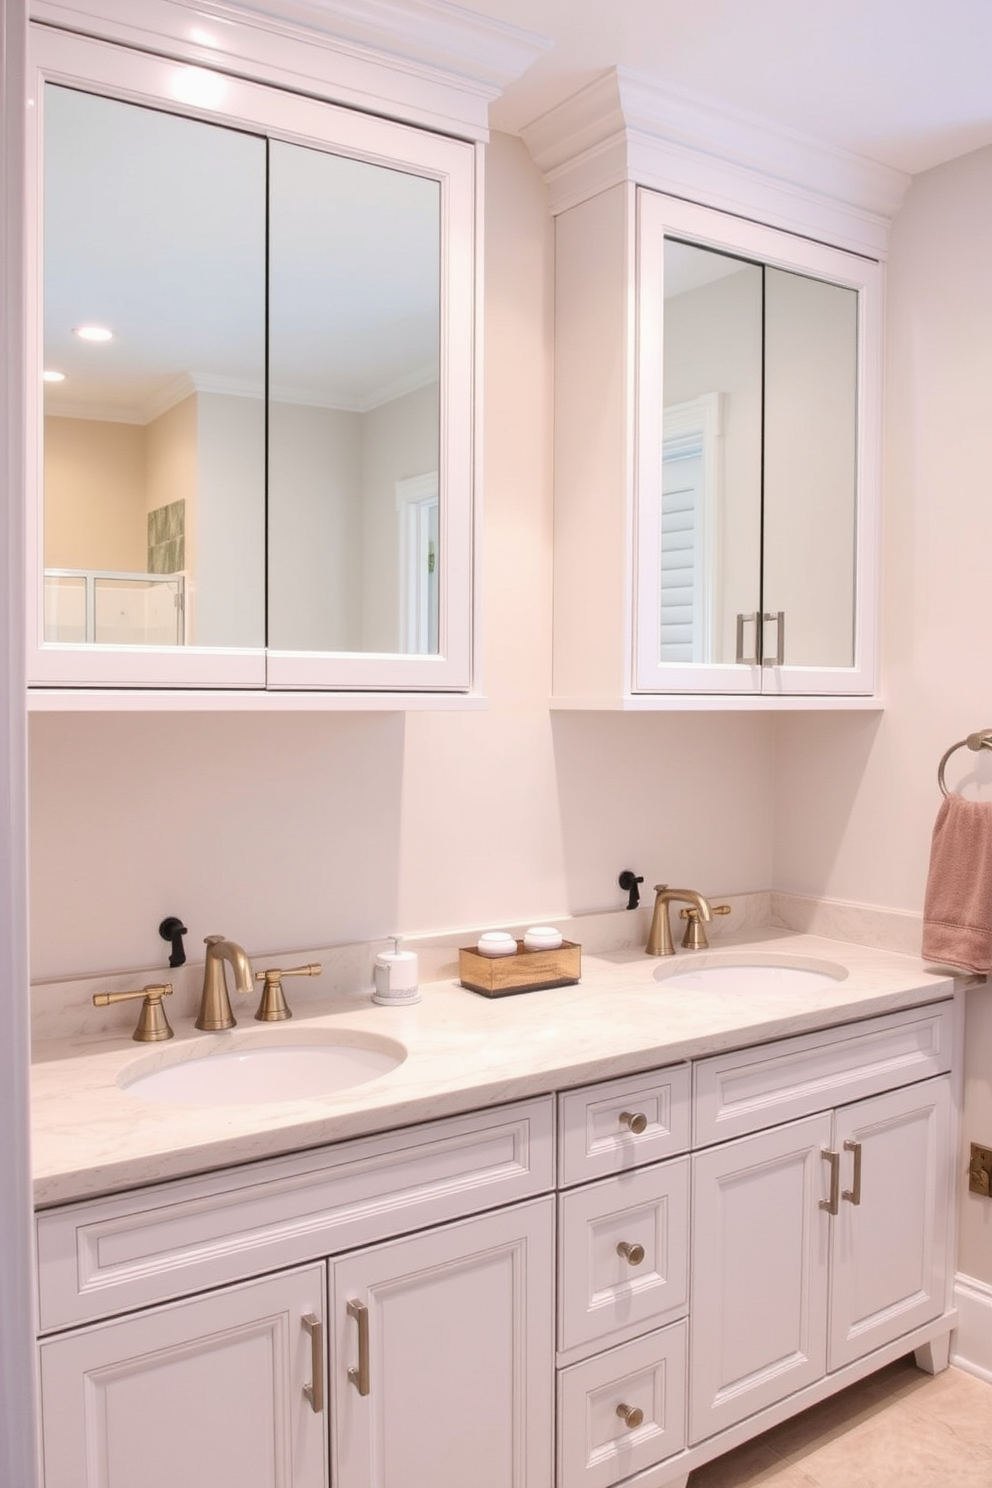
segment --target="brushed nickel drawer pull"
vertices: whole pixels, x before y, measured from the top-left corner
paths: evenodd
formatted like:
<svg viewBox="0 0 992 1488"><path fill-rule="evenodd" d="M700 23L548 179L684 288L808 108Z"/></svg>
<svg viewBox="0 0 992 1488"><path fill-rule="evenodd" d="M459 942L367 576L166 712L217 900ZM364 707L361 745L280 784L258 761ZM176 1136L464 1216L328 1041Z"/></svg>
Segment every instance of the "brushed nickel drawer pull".
<svg viewBox="0 0 992 1488"><path fill-rule="evenodd" d="M643 1246L639 1244L630 1244L626 1242L619 1242L616 1247L617 1254L623 1258L632 1266L640 1265L644 1261L645 1252Z"/></svg>
<svg viewBox="0 0 992 1488"><path fill-rule="evenodd" d="M648 1124L647 1117L643 1112L634 1113L625 1111L620 1114L619 1119L620 1124L626 1127L634 1134L640 1134L644 1132Z"/></svg>
<svg viewBox="0 0 992 1488"><path fill-rule="evenodd" d="M616 1407L616 1414L630 1430L635 1430L643 1424L644 1416L642 1409L622 1403Z"/></svg>
<svg viewBox="0 0 992 1488"><path fill-rule="evenodd" d="M821 1149L821 1157L831 1165L829 1198L819 1200L819 1207L835 1217L839 1212L840 1172L840 1154L826 1149Z"/></svg>
<svg viewBox="0 0 992 1488"><path fill-rule="evenodd" d="M856 1206L861 1204L862 1154L862 1143L852 1140L844 1140L844 1150L853 1153L853 1178L852 1189L842 1191L841 1197Z"/></svg>
<svg viewBox="0 0 992 1488"><path fill-rule="evenodd" d="M324 1398L323 1349L323 1325L314 1314L305 1314L301 1320L304 1330L309 1334L311 1343L311 1368L312 1382L303 1386L303 1392L310 1403L313 1413L320 1414L323 1410Z"/></svg>
<svg viewBox="0 0 992 1488"><path fill-rule="evenodd" d="M354 1384L360 1396L368 1396L370 1392L369 1341L369 1315L367 1307L354 1298L347 1301L347 1314L358 1322L358 1365L348 1369L349 1381Z"/></svg>

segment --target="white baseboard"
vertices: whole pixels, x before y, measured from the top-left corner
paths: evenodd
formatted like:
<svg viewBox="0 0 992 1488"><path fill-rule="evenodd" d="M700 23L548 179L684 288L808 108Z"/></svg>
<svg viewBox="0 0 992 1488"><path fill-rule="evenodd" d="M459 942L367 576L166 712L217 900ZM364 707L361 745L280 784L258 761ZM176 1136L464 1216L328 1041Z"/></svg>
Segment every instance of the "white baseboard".
<svg viewBox="0 0 992 1488"><path fill-rule="evenodd" d="M958 1325L952 1336L950 1363L992 1384L992 1285L959 1273L955 1277L954 1301L958 1314Z"/></svg>

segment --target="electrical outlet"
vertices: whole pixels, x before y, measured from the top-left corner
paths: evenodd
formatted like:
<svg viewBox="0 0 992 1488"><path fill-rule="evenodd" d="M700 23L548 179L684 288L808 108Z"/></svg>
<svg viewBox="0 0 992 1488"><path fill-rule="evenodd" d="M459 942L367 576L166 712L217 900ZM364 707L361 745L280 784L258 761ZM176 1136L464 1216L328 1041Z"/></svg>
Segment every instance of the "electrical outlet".
<svg viewBox="0 0 992 1488"><path fill-rule="evenodd" d="M981 1146L972 1142L970 1149L969 1180L969 1191L987 1197L992 1197L992 1148Z"/></svg>

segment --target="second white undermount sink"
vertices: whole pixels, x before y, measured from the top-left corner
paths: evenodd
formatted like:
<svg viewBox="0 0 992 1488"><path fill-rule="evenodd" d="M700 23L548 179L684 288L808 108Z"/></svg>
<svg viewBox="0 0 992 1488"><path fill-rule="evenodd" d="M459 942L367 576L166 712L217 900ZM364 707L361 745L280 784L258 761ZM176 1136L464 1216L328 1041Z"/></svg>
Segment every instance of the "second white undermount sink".
<svg viewBox="0 0 992 1488"><path fill-rule="evenodd" d="M709 958L698 964L687 964L684 960L674 966L657 968L654 974L657 980L666 986L677 989L760 994L774 991L795 992L809 990L846 979L848 970L839 963L783 955L767 954L760 956L743 955L732 958Z"/></svg>
<svg viewBox="0 0 992 1488"><path fill-rule="evenodd" d="M271 1103L327 1096L374 1079L395 1069L406 1057L406 1049L396 1041L369 1034L315 1034L303 1032L269 1040L250 1036L228 1044L224 1035L218 1036L224 1041L202 1051L197 1047L157 1051L127 1066L117 1080L126 1093L141 1100L172 1105L221 1105Z"/></svg>

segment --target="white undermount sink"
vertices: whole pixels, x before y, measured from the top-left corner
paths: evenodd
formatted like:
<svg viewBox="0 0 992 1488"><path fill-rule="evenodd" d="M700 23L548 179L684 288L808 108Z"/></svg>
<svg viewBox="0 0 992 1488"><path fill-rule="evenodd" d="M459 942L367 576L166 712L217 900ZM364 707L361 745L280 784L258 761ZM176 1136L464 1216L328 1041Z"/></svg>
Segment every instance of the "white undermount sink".
<svg viewBox="0 0 992 1488"><path fill-rule="evenodd" d="M393 1040L365 1033L321 1033L312 1030L270 1038L242 1034L211 1048L188 1045L178 1049L158 1050L128 1065L117 1078L125 1093L145 1101L176 1105L221 1105L271 1103L326 1096L375 1079L395 1069L407 1057L405 1047Z"/></svg>
<svg viewBox="0 0 992 1488"><path fill-rule="evenodd" d="M687 965L683 960L676 966L656 968L654 975L657 980L666 986L676 989L760 994L774 991L795 992L814 989L819 986L844 980L849 973L840 963L776 954L730 956L708 957L697 965Z"/></svg>

